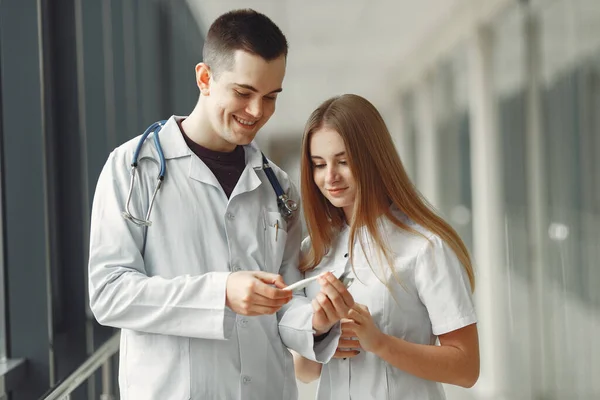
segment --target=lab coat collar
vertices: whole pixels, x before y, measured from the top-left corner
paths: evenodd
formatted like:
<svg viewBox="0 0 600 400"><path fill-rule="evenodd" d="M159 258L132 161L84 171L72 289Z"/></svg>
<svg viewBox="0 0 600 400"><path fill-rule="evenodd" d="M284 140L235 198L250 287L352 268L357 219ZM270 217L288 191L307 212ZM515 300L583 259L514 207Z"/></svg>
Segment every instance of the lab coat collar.
<svg viewBox="0 0 600 400"><path fill-rule="evenodd" d="M188 156L192 153L191 152L186 143L177 124L177 119L181 119L182 117L171 116L167 121L159 133L158 136L165 160ZM147 143L142 147L139 158L150 157L157 159L158 155L153 142L153 134L150 134L146 140Z"/></svg>
<svg viewBox="0 0 600 400"><path fill-rule="evenodd" d="M246 165L256 170L259 169L263 169L262 154L255 142L252 142L244 147L246 161Z"/></svg>
<svg viewBox="0 0 600 400"><path fill-rule="evenodd" d="M185 117L179 116L172 116L167 121L159 133L159 137L165 160L173 159L192 155L193 153L189 148L182 135L177 122ZM257 145L253 142L244 146L245 154L246 166L231 196L253 190L258 187L262 182L255 171L263 169L262 154ZM202 160L195 156L190 158L189 178L220 188L220 184L213 173ZM142 148L139 158L150 157L157 159L158 155L154 145L145 145ZM152 142L152 134L145 141Z"/></svg>
<svg viewBox="0 0 600 400"><path fill-rule="evenodd" d="M254 143L244 146L246 162L246 166L241 175L231 195L232 198L239 194L251 191L255 189L262 183L256 172L257 169L262 169L262 156L260 151ZM192 179L220 188L221 186L214 174L212 172L200 158L193 156L191 159L189 175Z"/></svg>
<svg viewBox="0 0 600 400"><path fill-rule="evenodd" d="M244 146L246 166L240 177L238 182L231 195L231 199L238 194L251 191L258 187L262 183L255 170L263 169L262 160L262 154L257 145L253 141L249 144ZM191 158L189 174L190 178L220 188L221 186L216 177L204 162L199 157L193 156ZM187 150L188 154L192 154L180 133L178 135ZM178 132L180 132L177 126L177 123L174 119L173 123Z"/></svg>
<svg viewBox="0 0 600 400"><path fill-rule="evenodd" d="M160 143L162 147L165 159L179 158L180 157L191 155L192 153L182 135L177 122L185 118L181 116L172 116L167 121L159 134ZM262 154L255 142L252 142L244 147L246 164L255 170L263 168L262 161ZM152 148L155 146L144 146L143 149ZM153 139L151 134L147 140Z"/></svg>

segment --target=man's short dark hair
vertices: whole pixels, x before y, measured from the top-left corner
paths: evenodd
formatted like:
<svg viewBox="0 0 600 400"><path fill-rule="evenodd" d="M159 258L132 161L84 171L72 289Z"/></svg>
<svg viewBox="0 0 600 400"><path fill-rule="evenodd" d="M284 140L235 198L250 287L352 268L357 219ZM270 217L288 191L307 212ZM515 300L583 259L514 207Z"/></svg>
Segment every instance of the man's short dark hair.
<svg viewBox="0 0 600 400"><path fill-rule="evenodd" d="M287 56L288 48L287 40L282 32L273 21L263 14L250 9L232 10L222 15L213 22L206 37L203 50L203 62L210 67L214 75L224 70L232 70L234 61L234 52L239 49L258 56L267 61L274 60L282 55Z"/></svg>

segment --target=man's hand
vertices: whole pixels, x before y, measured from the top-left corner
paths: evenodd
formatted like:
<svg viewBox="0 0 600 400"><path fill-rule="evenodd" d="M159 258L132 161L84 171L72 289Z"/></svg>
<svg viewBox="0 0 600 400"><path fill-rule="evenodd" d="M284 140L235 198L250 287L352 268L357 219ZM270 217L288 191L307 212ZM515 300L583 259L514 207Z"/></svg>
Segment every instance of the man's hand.
<svg viewBox="0 0 600 400"><path fill-rule="evenodd" d="M348 312L354 304L354 300L343 284L331 273L328 272L319 277L318 281L321 286L321 292L312 300L313 312L313 328L318 335L328 332L334 324L347 315Z"/></svg>
<svg viewBox="0 0 600 400"><path fill-rule="evenodd" d="M259 271L241 271L232 273L228 277L226 285L226 304L234 313L250 316L273 314L292 299L292 291L282 290L286 285L280 275Z"/></svg>
<svg viewBox="0 0 600 400"><path fill-rule="evenodd" d="M341 358L345 359L354 357L360 353L361 348L360 343L356 338L356 333L350 328L349 323L351 320L345 318L341 320L341 336L338 343L338 346L334 355L333 354L333 358Z"/></svg>

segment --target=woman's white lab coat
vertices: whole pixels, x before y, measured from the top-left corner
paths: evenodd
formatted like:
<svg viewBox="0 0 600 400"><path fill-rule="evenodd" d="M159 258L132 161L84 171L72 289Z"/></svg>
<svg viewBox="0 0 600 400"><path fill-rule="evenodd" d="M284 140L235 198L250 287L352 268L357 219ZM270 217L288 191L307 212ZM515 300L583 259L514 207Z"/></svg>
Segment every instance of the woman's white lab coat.
<svg viewBox="0 0 600 400"><path fill-rule="evenodd" d="M226 279L232 271L250 270L280 273L288 284L302 278L297 268L301 227L298 216L286 224L278 211L275 193L263 170L261 153L254 144L245 146L246 166L229 200L211 171L187 146L173 116L159 134L167 166L164 184L158 193L150 219L153 223L148 229L137 226L122 218L130 182L130 164L138 137L111 152L98 181L92 212L89 267L89 288L91 308L99 323L122 329L119 380L122 400L247 399L296 399L297 395L292 358L286 346L309 358L326 362L334 352L339 335L334 334L314 347L311 304L305 297L297 296L275 315L252 317L237 315L225 306ZM130 207L136 217L145 217L158 173L158 155L150 136L141 151L137 178ZM284 189L298 202L300 198L284 172L271 164Z"/></svg>
<svg viewBox="0 0 600 400"><path fill-rule="evenodd" d="M375 323L382 332L415 343L430 345L435 344L437 336L469 325L477 321L468 278L464 269L451 249L437 236L408 220L397 208L393 207L395 214L425 236L413 235L398 228L386 218L380 218L380 229L392 253L394 274L383 256L378 259L374 250L374 244L368 235L363 234L364 243L368 244L364 252L358 240L355 244L353 283L348 289L356 302L367 305ZM372 353L362 351L355 358L333 359L323 366L319 383L317 400L371 399L444 400L445 395L441 384L414 376L392 366ZM316 269L307 273L307 277L330 269L338 277L345 271L352 271L348 253L349 228L347 226L336 239L331 249ZM306 289L307 297L314 298L320 290L318 284L312 284ZM311 243L307 239L303 244L303 249L308 249ZM365 252L370 255L371 267L365 257Z"/></svg>

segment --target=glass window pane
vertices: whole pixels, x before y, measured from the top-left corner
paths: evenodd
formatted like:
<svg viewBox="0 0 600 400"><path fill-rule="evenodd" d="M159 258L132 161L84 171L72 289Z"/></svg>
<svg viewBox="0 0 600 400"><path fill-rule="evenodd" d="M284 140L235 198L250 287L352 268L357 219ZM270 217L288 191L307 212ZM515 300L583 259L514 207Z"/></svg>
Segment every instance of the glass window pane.
<svg viewBox="0 0 600 400"><path fill-rule="evenodd" d="M456 229L468 248L472 249L472 226L471 215L472 211L471 190L470 139L468 104L467 69L467 56L465 48L459 47L449 58L439 65L434 74L433 85L434 96L433 100L435 121L435 132L438 150L439 168L437 181L439 185L440 211L447 221Z"/></svg>

